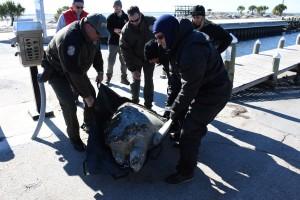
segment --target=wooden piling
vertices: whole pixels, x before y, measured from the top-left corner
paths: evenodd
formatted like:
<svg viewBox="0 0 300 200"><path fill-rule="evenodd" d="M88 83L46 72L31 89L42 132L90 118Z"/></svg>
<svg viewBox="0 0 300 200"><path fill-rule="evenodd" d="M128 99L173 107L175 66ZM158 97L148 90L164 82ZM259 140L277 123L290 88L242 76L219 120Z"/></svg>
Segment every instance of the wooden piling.
<svg viewBox="0 0 300 200"><path fill-rule="evenodd" d="M296 39L296 45L300 45L300 35L299 33Z"/></svg>
<svg viewBox="0 0 300 200"><path fill-rule="evenodd" d="M255 43L253 48L253 52L251 53L255 54L259 54L259 52L261 44L260 40L258 39Z"/></svg>
<svg viewBox="0 0 300 200"><path fill-rule="evenodd" d="M273 85L276 86L277 82L277 80L279 68L281 56L278 52L274 54L273 57L272 65L273 69L273 75L272 82L273 80Z"/></svg>
<svg viewBox="0 0 300 200"><path fill-rule="evenodd" d="M284 48L285 40L285 38L283 37L281 37L278 43L278 48Z"/></svg>

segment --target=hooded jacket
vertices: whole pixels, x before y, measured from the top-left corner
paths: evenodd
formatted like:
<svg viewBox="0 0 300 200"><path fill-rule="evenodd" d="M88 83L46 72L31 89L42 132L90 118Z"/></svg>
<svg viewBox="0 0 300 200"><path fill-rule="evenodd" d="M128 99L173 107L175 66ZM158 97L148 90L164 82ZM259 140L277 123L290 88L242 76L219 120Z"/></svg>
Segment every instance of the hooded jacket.
<svg viewBox="0 0 300 200"><path fill-rule="evenodd" d="M55 74L65 75L69 82L70 82L83 98L91 95L91 92L89 88L89 80L86 75L86 73L92 64L97 72L103 72L103 62L102 55L100 49L100 43L95 44L91 41L89 39L83 29L84 19L72 23L68 26L64 28L56 34L50 42L45 52L44 59L42 63L46 70L50 70Z"/></svg>
<svg viewBox="0 0 300 200"><path fill-rule="evenodd" d="M228 84L231 84L219 53L217 51L202 33L194 30L191 22L186 19L181 20L174 44L171 49L173 59L176 61L176 67L178 67L181 77L182 87L175 101L172 106L173 115L172 118L176 118L178 114L186 110L193 100L201 99L201 103L209 103L211 98L227 97L229 92L228 89Z"/></svg>
<svg viewBox="0 0 300 200"><path fill-rule="evenodd" d="M144 49L145 43L154 38L154 34L152 32L152 26L156 18L152 17L144 16L141 13L141 21L139 25L135 26L128 22L123 27L120 39L120 45L121 53L123 57L127 67L130 71L133 71L140 70L145 63L147 62L144 57Z"/></svg>

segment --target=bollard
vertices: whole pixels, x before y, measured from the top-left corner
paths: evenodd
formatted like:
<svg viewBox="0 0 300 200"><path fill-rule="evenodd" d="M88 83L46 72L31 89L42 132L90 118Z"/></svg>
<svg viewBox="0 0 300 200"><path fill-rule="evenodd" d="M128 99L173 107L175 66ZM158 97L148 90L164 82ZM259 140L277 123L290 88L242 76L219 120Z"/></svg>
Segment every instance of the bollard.
<svg viewBox="0 0 300 200"><path fill-rule="evenodd" d="M284 48L285 40L286 39L282 36L279 41L278 44L278 48Z"/></svg>
<svg viewBox="0 0 300 200"><path fill-rule="evenodd" d="M255 43L253 48L253 52L251 53L255 54L259 54L259 52L261 44L260 40L258 39Z"/></svg>
<svg viewBox="0 0 300 200"><path fill-rule="evenodd" d="M299 33L296 39L296 45L300 45L300 35Z"/></svg>
<svg viewBox="0 0 300 200"><path fill-rule="evenodd" d="M231 45L230 61L229 69L228 71L229 77L233 84L235 70L235 66L236 52L236 44L238 43L238 39L231 33L230 34L233 39Z"/></svg>
<svg viewBox="0 0 300 200"><path fill-rule="evenodd" d="M277 53L273 55L273 63L272 61L273 73L274 73L273 76L272 81L274 86L276 86L277 82L277 79L279 68L281 56L277 51Z"/></svg>

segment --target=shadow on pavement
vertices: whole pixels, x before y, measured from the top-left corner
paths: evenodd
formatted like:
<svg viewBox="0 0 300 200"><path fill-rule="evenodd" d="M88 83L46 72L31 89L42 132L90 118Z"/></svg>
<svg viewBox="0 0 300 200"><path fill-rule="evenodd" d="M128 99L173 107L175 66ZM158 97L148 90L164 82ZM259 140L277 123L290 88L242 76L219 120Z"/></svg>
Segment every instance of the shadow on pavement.
<svg viewBox="0 0 300 200"><path fill-rule="evenodd" d="M14 153L10 147L10 146L7 141L4 133L0 125L0 162L6 162L14 158L15 157Z"/></svg>
<svg viewBox="0 0 300 200"><path fill-rule="evenodd" d="M200 161L216 174L211 186L221 191L225 191L225 195L220 199L297 199L300 194L300 192L297 188L300 181L299 171L300 165L300 156L299 151L281 142L265 136L261 133L256 133L241 129L216 120L211 124L221 132L219 133L209 133L203 142L200 155ZM227 192L229 188L236 188Z"/></svg>

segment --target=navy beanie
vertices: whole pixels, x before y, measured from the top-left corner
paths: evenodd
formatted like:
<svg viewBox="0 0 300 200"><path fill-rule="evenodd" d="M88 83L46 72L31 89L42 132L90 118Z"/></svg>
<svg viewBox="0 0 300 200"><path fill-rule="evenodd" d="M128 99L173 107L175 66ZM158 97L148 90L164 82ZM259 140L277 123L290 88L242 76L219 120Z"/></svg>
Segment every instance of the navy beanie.
<svg viewBox="0 0 300 200"><path fill-rule="evenodd" d="M166 14L161 16L154 22L153 29L153 33L155 34L160 32L164 34L166 42L167 48L171 48L173 44L175 41L176 34L179 29L179 23L177 19L175 17L171 15Z"/></svg>
<svg viewBox="0 0 300 200"><path fill-rule="evenodd" d="M73 4L77 2L78 3L84 3L84 0L73 0Z"/></svg>

